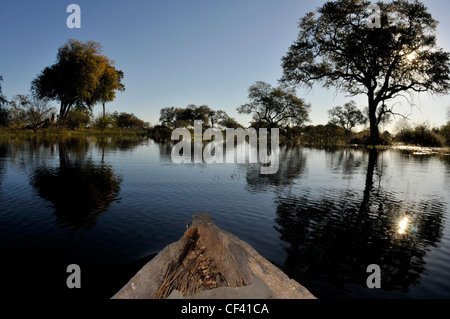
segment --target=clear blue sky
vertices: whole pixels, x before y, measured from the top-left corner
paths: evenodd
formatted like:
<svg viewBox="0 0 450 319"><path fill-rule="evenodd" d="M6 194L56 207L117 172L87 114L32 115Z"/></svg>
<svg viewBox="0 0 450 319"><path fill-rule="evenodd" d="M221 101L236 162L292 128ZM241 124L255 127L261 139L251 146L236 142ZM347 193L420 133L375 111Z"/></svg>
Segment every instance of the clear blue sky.
<svg viewBox="0 0 450 319"><path fill-rule="evenodd" d="M44 68L55 62L57 49L72 37L82 41L92 40L102 43L105 55L114 60L118 69L124 70L126 91L118 94L114 102L107 104L107 110L131 112L154 125L158 122L160 108L168 106L184 107L190 104L206 104L215 109L222 109L245 125L251 117L238 115L235 108L247 102L247 88L255 82L261 80L275 85L282 74L281 59L298 35L297 21L308 12L315 9L326 1L282 0L136 0L122 1L90 0L48 1L2 0L0 7L0 73L3 77L3 94L10 99L14 94L28 94L31 80ZM450 97L434 98L425 93L414 99L420 107L412 109L406 102L395 109L402 113L412 113L412 120L416 122L427 120L434 126L446 123L446 110L450 105ZM350 100L343 94L325 90L318 86L310 90L299 88L296 94L312 104L311 117L313 124L324 124L328 121L327 109ZM450 5L448 0L424 0L434 18L440 21L438 32L439 45L450 52ZM66 25L67 14L66 9L71 2L81 6L81 29L69 29ZM355 98L360 106L365 106L365 97ZM93 113L100 114L101 107L97 105Z"/></svg>

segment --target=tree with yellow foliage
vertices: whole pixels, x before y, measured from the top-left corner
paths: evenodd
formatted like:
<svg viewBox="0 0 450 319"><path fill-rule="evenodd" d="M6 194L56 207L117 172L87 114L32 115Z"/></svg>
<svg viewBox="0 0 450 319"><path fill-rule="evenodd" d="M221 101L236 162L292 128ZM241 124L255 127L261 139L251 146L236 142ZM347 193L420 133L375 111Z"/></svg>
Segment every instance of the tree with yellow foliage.
<svg viewBox="0 0 450 319"><path fill-rule="evenodd" d="M102 103L104 108L106 102L114 100L116 91L119 90L123 91L125 87L121 82L123 78L123 72L114 68L114 62L102 54L102 47L100 43L92 41L88 41L84 43L70 38L67 43L58 49L57 62L50 66L45 68L32 82L32 93L39 98L48 98L60 102L59 122L63 123L72 108L92 110L93 106L98 103Z"/></svg>

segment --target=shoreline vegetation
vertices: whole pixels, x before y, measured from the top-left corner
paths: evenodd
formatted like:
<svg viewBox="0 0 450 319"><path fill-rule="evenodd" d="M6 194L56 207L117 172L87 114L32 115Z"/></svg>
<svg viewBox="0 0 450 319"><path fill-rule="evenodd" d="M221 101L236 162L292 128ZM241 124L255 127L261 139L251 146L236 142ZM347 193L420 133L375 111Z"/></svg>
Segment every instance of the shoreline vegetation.
<svg viewBox="0 0 450 319"><path fill-rule="evenodd" d="M450 155L450 141L449 137L450 123L441 128L429 128L424 124L401 129L394 135L386 131L379 135L383 138L380 145L374 146L368 144L370 133L366 130L355 133L347 133L342 129L331 124L301 127L294 127L280 128L280 146L293 147L313 147L318 148L349 147L367 149L393 149L408 152L414 155ZM101 129L95 128L82 128L74 129L66 127L49 127L36 130L23 128L16 128L0 127L0 143L36 139L46 140L83 137L116 138L134 139L139 138L150 138L156 142L171 142L171 135L172 129L163 125L157 125L153 127L132 128L128 129L114 127ZM203 142L208 144L209 140ZM225 136L225 130L222 131Z"/></svg>
<svg viewBox="0 0 450 319"><path fill-rule="evenodd" d="M426 122L412 124L406 116L393 111L393 107L386 103L404 91L428 92L446 95L449 91L450 52L428 52L434 36L424 38L424 29L434 29L434 21L428 14L425 7L412 7L406 3L394 3L386 12L402 12L407 9L421 12L417 17L415 34L411 37L411 30L393 25L395 32L382 42L384 50L374 51L373 65L367 65L368 70L360 70L359 66L366 65L367 52L356 50L353 32L361 27L360 20L367 17L352 17L353 31L344 29L338 32L343 38L330 37L330 41L339 42L323 44L321 40L316 38L317 34L327 34L330 30L322 30L323 25L348 25L347 17L344 24L340 21L344 16L324 13L336 6L359 13L365 11L367 4L336 1L331 7L325 6L321 9L322 17L314 23L306 15L304 25L300 25L299 39L282 59L283 75L278 86L262 81L257 81L248 88L248 102L235 108L238 114L250 115L252 119L248 126L255 129L279 129L279 145L290 147L332 147L361 146L371 149L393 147L400 145L445 149L450 147L450 107L447 116L447 122L439 127L433 127ZM113 61L105 55L99 42L70 39L58 49L56 62L52 65L45 67L32 82L30 94L16 94L10 100L3 96L1 84L3 78L0 74L0 142L7 140L35 138L52 138L84 136L149 137L158 142L171 142L172 131L177 128L187 128L192 134L195 121L201 121L203 131L209 128L219 129L224 134L226 128L247 129L223 110L205 105L189 104L185 107L168 106L161 108L159 122L153 126L133 114L121 111L107 112L106 104L115 100L116 93L125 91L123 71L116 68ZM327 87L335 86L353 95L368 94L368 104L361 108L353 99L342 105L331 107L327 110L329 121L325 124L312 125L309 115L312 105L296 94L298 84L311 85L317 80ZM378 37L385 36L363 26L357 35L367 35L363 39L368 47L378 48L380 44ZM418 46L417 42L428 49L416 55L406 55L402 52L408 47L414 53ZM398 116L402 117L390 132L381 129ZM352 54L337 54L333 50L341 47ZM324 54L318 61L310 58L316 51ZM102 105L102 112L94 116L95 105ZM377 52L388 52L380 59ZM410 41L397 43L395 38ZM59 111L52 103L59 103ZM352 70L348 70L349 65L356 65ZM326 67L321 64L326 60ZM420 79L430 79L424 82Z"/></svg>
<svg viewBox="0 0 450 319"><path fill-rule="evenodd" d="M67 138L95 136L102 137L133 138L142 137L147 136L147 132L142 130L109 129L102 130L96 129L74 129L53 127L38 130L24 129L0 128L0 142L9 142L18 140L37 139Z"/></svg>

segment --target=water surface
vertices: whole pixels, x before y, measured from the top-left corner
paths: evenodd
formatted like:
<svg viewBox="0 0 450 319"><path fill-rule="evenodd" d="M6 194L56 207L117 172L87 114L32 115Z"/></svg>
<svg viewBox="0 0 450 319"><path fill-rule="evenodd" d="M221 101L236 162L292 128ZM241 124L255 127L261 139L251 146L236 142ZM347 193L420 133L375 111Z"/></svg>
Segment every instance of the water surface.
<svg viewBox="0 0 450 319"><path fill-rule="evenodd" d="M408 151L388 150L373 152L348 148L330 150L307 148L281 148L279 171L272 175L261 175L259 164L173 164L170 155L172 145L145 140L135 140L90 137L48 141L42 140L17 141L0 144L0 254L2 258L2 272L9 288L19 296L109 298L147 261L168 244L179 239L193 214L204 211L210 212L216 224L251 244L256 250L320 298L450 298L450 276L447 270L450 259L449 213L450 169L450 156L414 155ZM66 267L72 263L80 265L82 272L82 288L69 290L66 285ZM372 263L381 267L381 289L369 289L366 284L367 268Z"/></svg>

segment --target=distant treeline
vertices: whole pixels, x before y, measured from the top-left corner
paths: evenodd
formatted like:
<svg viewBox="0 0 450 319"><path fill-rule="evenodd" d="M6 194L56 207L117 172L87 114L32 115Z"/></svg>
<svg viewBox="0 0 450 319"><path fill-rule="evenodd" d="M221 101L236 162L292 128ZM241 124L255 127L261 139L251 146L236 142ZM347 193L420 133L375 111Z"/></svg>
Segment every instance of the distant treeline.
<svg viewBox="0 0 450 319"><path fill-rule="evenodd" d="M74 130L85 129L101 130L131 130L144 132L157 141L170 140L173 129L180 127L193 128L194 120L201 120L203 129L213 127L223 130L227 128L246 128L222 110L214 110L206 105L198 106L191 104L184 108L166 107L160 110L160 124L153 126L131 113L119 112L100 114L94 117L88 109L75 109L68 111L63 128ZM322 147L329 146L370 145L370 132L367 128L357 132L352 131L353 126L344 121L338 107L330 110L330 122L325 125L293 125L289 123L273 125L266 121L256 119L250 123L249 127L257 128L274 126L280 129L280 143L284 145ZM37 99L31 96L17 95L9 103L9 107L0 107L0 127L16 130L28 129L33 130L46 129L55 127L62 128L55 120L56 112L45 99ZM432 127L426 123L418 124L412 124L405 120L398 122L394 130L395 134L385 131L380 134L380 145L391 145L395 143L424 146L437 147L450 146L450 121L441 127ZM349 113L356 114L358 124L364 123L361 114L352 109Z"/></svg>
<svg viewBox="0 0 450 319"><path fill-rule="evenodd" d="M341 126L335 117L337 112L333 112L333 116L330 115L330 122L325 125L279 125L280 139L281 144L292 146L310 146L314 147L360 145L370 145L370 130L367 128L357 132L352 131L353 127L341 121ZM194 119L201 120L203 130L212 127L220 129L245 127L234 119L229 117L224 111L215 111L206 105L198 106L190 104L185 108L170 107L161 109L160 124L150 127L148 131L150 136L157 141L170 140L173 128L184 127L193 131ZM388 146L395 143L422 146L439 147L450 146L450 121L442 127L432 127L425 123L412 125L405 120L400 120L395 128L395 135L388 131L380 132L380 145ZM252 127L256 129L263 127L270 128L269 123L262 121L252 121L248 127ZM360 120L359 124L365 121Z"/></svg>
<svg viewBox="0 0 450 319"><path fill-rule="evenodd" d="M41 73L32 81L31 94L26 95L18 94L10 100L3 96L1 88L2 76L0 76L0 128L8 128L9 133L21 130L36 131L55 128L59 130L118 130L139 131L147 134L155 140L170 140L173 129L181 127L193 129L195 120L201 120L203 129L213 127L223 130L227 128L246 128L223 110L215 110L206 105L199 106L191 104L183 108L171 106L162 108L160 112L159 124L153 126L131 113L119 112L110 113L106 111L106 103L113 101L117 91L121 92L126 89L122 82L125 73L115 68L113 61L102 54L102 47L100 43L89 41L85 43L72 39L58 49L56 63L43 69ZM311 105L296 95L296 88L283 82L275 87L263 81L256 81L248 90L248 102L236 108L238 113L253 116L249 127L258 128L278 128L280 132L280 144L300 146L389 145L393 143L400 143L435 147L450 146L450 122L439 128L423 124L412 125L405 120L400 122L395 129L395 134L386 131L382 133L378 131L378 127L391 121L391 115L399 115L383 102L376 117L376 125L369 119L371 112L367 107L359 108L354 101L349 101L342 106L336 106L328 110L329 122L325 125L308 125ZM103 113L93 117L93 106L102 104ZM50 101L59 101L59 111L50 105ZM362 131L354 132L356 127L366 127ZM88 77L86 70L91 70Z"/></svg>

